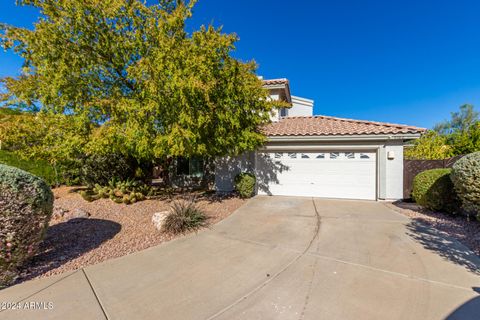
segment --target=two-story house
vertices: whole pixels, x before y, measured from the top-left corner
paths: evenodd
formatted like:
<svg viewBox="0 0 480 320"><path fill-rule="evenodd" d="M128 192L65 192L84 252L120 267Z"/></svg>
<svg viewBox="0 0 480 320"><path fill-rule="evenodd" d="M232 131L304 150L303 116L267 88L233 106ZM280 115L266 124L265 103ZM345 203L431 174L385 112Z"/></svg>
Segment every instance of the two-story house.
<svg viewBox="0 0 480 320"><path fill-rule="evenodd" d="M231 191L234 187L233 181L237 174L244 171L255 173L257 180L257 194L376 200L381 199L399 199L403 197L403 148L406 143L421 136L424 129L412 126L368 121L338 118L329 116L313 115L313 101L308 99L291 95L289 81L285 79L264 80L264 86L269 90L272 99L281 99L291 103L291 108L279 110L273 117L271 123L262 128L268 139L267 144L255 152L247 153L239 157L225 157L215 162L215 188L219 191Z"/></svg>

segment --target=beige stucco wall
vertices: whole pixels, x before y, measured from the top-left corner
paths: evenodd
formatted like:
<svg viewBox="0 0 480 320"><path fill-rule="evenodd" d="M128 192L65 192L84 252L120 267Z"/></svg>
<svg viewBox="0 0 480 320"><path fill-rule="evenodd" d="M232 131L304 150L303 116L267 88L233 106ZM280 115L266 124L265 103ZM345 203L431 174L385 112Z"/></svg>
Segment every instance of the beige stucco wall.
<svg viewBox="0 0 480 320"><path fill-rule="evenodd" d="M254 166L255 152L249 152L241 155L237 157L226 157L220 158L215 161L215 189L220 192L229 192L234 190L234 180L236 175L242 172L254 172Z"/></svg>

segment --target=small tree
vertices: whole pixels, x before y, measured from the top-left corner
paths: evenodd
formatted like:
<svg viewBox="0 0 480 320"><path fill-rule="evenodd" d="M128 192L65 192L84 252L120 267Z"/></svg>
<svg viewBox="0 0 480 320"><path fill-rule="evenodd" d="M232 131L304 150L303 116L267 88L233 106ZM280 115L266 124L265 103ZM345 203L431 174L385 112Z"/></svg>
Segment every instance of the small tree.
<svg viewBox="0 0 480 320"><path fill-rule="evenodd" d="M448 134L456 132L465 132L469 130L471 126L476 125L474 124L480 120L480 113L475 110L473 105L467 104L460 106L459 112L451 112L451 119L439 123L434 126L434 131L435 131L441 134Z"/></svg>
<svg viewBox="0 0 480 320"><path fill-rule="evenodd" d="M405 149L405 155L404 155L406 159L423 159L427 160L444 159L452 156L452 151L451 147L447 143L447 139L445 136L441 135L434 131L427 131L423 136L414 142L414 145Z"/></svg>
<svg viewBox="0 0 480 320"><path fill-rule="evenodd" d="M480 151L480 127L479 112L475 111L474 106L466 104L460 107L460 112L451 112L451 119L440 123L434 126L434 130L429 131L420 138L414 142L414 146L410 147L405 150L405 158L410 159L426 159L424 160L444 159L453 156L467 154L473 152Z"/></svg>
<svg viewBox="0 0 480 320"><path fill-rule="evenodd" d="M467 131L463 132L456 132L450 135L449 138L453 154L458 155L462 155L480 151L480 121L471 126Z"/></svg>

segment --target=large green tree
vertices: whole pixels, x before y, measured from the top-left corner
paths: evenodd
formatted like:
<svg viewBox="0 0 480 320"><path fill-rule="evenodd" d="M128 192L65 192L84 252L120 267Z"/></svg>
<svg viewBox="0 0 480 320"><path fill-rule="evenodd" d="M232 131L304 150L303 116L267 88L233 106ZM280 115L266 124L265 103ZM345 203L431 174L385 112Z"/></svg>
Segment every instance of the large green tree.
<svg viewBox="0 0 480 320"><path fill-rule="evenodd" d="M7 25L1 25L0 42L4 49L13 50L25 60L20 77L2 79L6 92L2 97L7 105L26 105L31 108L39 108L44 114L62 117L58 131L47 141L51 145L61 141L59 147L51 146L52 157L69 155L68 151L58 150L80 145L86 153L122 152L141 160L148 160L170 156L190 156L194 155L215 156L235 154L254 149L266 140L258 128L269 120L271 111L277 105L268 99L268 94L255 74L256 66L254 62L242 62L232 56L238 36L223 33L221 28L204 26L190 33L186 31L185 23L191 16L195 1L164 0L152 6L138 0L19 0L17 4L33 6L39 9L41 14L33 30ZM63 130L66 119L79 128L80 138L71 130Z"/></svg>

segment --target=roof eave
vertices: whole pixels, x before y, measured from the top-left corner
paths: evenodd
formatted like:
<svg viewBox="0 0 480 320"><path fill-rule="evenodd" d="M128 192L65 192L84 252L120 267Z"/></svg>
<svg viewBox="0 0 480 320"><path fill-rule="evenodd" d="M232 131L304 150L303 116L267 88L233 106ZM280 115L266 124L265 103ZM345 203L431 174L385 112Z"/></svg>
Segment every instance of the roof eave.
<svg viewBox="0 0 480 320"><path fill-rule="evenodd" d="M269 142L295 142L306 141L310 142L321 141L363 141L386 140L408 140L417 139L421 137L421 133L402 133L400 134L374 134L352 135L321 135L311 136L301 135L293 136L295 135L273 136L267 136Z"/></svg>

